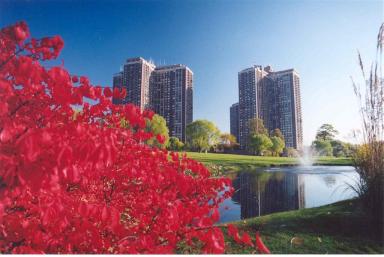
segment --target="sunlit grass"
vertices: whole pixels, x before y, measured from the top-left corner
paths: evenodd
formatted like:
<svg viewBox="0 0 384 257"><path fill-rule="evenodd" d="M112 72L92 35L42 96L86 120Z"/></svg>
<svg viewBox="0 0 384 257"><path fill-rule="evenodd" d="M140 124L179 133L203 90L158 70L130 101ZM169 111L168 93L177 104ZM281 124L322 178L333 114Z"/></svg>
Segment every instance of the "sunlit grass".
<svg viewBox="0 0 384 257"><path fill-rule="evenodd" d="M225 171L238 171L244 169L250 170L259 167L273 166L286 165L299 165L300 163L299 158L283 157L271 157L257 156L245 155L229 154L211 153L207 153L187 152L188 157L209 165L217 165L222 166ZM314 160L314 165L352 165L352 160L348 158L322 157L320 157Z"/></svg>
<svg viewBox="0 0 384 257"><path fill-rule="evenodd" d="M359 254L366 253L384 253L384 245L382 240L379 235L375 234L373 228L368 226L366 218L357 205L357 201L353 200L348 200L333 204L315 208L284 212L248 219L246 222L242 221L235 223L240 227L242 231L247 231L250 235L254 236L256 231L259 229L263 240L273 254L317 254L334 253L332 254L351 253ZM234 243L227 238L226 242L229 247L228 253L252 253L252 249L246 249ZM293 237L299 238L303 243L296 245L290 243Z"/></svg>

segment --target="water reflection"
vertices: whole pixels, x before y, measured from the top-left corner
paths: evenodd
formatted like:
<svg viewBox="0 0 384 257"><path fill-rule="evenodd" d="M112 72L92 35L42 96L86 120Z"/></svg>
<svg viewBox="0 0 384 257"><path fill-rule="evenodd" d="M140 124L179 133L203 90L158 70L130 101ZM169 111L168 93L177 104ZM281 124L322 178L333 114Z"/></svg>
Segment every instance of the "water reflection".
<svg viewBox="0 0 384 257"><path fill-rule="evenodd" d="M263 215L276 212L299 209L305 207L304 187L304 183L300 175L292 173L286 174L282 172L272 173L265 172L261 173L242 172L233 182L235 192L232 198L233 201L240 204L241 208L241 219Z"/></svg>
<svg viewBox="0 0 384 257"><path fill-rule="evenodd" d="M312 166L304 168L296 167L290 167L272 168L250 172L244 171L237 174L233 181L233 185L235 189L232 199L228 199L220 206L221 222L225 222L249 218L262 215L278 212L319 206L350 198L355 196L354 192L347 189L346 183L353 184L357 180L358 176L353 167Z"/></svg>
<svg viewBox="0 0 384 257"><path fill-rule="evenodd" d="M331 188L336 184L336 180L334 176L335 175L327 175L323 177L323 179L327 187Z"/></svg>

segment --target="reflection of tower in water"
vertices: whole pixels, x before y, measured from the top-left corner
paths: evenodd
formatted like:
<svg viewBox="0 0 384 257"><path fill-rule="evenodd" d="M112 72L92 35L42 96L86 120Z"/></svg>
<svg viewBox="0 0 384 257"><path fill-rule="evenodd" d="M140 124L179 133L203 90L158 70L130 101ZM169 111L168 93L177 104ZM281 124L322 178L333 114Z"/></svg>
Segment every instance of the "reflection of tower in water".
<svg viewBox="0 0 384 257"><path fill-rule="evenodd" d="M253 217L281 211L293 210L305 207L304 182L301 174L290 173L286 174L280 173L254 173L242 172L233 183L236 190L235 194L233 196L233 200L240 203L241 209L241 219Z"/></svg>

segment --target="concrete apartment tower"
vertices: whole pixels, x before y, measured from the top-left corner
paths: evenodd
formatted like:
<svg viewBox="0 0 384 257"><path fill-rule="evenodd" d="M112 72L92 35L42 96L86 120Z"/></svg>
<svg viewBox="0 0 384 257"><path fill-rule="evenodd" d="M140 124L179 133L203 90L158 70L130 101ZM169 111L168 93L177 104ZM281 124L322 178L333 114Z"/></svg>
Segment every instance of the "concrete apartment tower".
<svg viewBox="0 0 384 257"><path fill-rule="evenodd" d="M254 118L261 118L261 107L262 101L261 94L261 90L263 79L267 74L258 64L254 66L243 70L238 73L239 104L239 136L238 140L241 149L246 149L248 145L249 129L249 121Z"/></svg>
<svg viewBox="0 0 384 257"><path fill-rule="evenodd" d="M258 118L262 119L266 128L271 131L278 127L285 137L286 147L290 147L301 150L303 138L302 127L301 94L300 96L300 81L299 74L293 69L274 72L269 65L263 69L262 66L255 65L253 67L240 71L238 75L239 83L239 141L241 149L247 149L248 145L249 129L249 119Z"/></svg>
<svg viewBox="0 0 384 257"><path fill-rule="evenodd" d="M114 104L119 104L132 103L140 107L141 111L142 111L150 106L149 99L150 76L155 68L154 64L140 57L136 58L131 58L127 59L125 63L121 72L114 75L113 80L113 87L122 87L126 88L127 92L127 97L124 99L113 99Z"/></svg>
<svg viewBox="0 0 384 257"><path fill-rule="evenodd" d="M132 103L138 106L143 110L149 108L165 118L169 131L170 136L176 137L185 143L186 137L186 126L193 121L193 72L187 66L179 64L175 65L163 66L156 67L152 62L147 61L140 57L128 59L124 66L124 70L113 76L113 86L118 88L125 87L127 91L127 97L124 99L113 99L114 104L121 104Z"/></svg>
<svg viewBox="0 0 384 257"><path fill-rule="evenodd" d="M151 109L165 118L168 127L170 135L178 138L185 143L186 137L186 128L187 124L191 123L193 119L193 73L187 66L178 64L179 65L161 66L156 68L152 74L150 86L150 101Z"/></svg>
<svg viewBox="0 0 384 257"><path fill-rule="evenodd" d="M236 137L237 142L239 142L239 103L234 103L230 108L230 133Z"/></svg>
<svg viewBox="0 0 384 257"><path fill-rule="evenodd" d="M266 92L268 94L264 98L265 113L264 122L266 126L269 130L273 130L275 128L279 128L283 134L285 138L286 147L290 147L301 150L303 141L302 120L301 95L300 90L300 81L299 74L293 69L286 70L269 73L265 80Z"/></svg>

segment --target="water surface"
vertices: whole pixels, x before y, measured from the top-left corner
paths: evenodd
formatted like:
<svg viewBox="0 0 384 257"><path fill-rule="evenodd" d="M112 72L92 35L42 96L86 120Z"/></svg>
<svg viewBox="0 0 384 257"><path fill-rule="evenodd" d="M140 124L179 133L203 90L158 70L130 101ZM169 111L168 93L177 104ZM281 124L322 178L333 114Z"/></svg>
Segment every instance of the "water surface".
<svg viewBox="0 0 384 257"><path fill-rule="evenodd" d="M221 216L220 222L226 222L233 221L284 211L315 207L320 206L355 197L356 193L348 187L348 184L355 185L359 177L353 166L314 166L300 167L281 167L263 168L256 171L250 172L245 171L239 172L233 180L233 184L235 191L232 197L224 201L219 208Z"/></svg>

